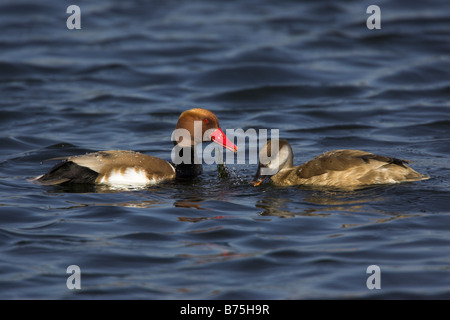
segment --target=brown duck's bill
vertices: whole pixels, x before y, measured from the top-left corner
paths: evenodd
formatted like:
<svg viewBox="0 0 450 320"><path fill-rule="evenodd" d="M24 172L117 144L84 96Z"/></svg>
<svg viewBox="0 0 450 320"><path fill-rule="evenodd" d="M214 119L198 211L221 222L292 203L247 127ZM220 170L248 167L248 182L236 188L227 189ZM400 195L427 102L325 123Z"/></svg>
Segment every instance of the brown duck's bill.
<svg viewBox="0 0 450 320"><path fill-rule="evenodd" d="M220 128L218 128L212 133L210 137L212 141L234 152L237 152L237 146L232 143L226 136Z"/></svg>
<svg viewBox="0 0 450 320"><path fill-rule="evenodd" d="M265 179L263 178L259 180L254 180L250 182L255 186L255 187L260 185Z"/></svg>
<svg viewBox="0 0 450 320"><path fill-rule="evenodd" d="M254 178L251 182L254 185L252 186L257 186L261 184L268 176L265 176L260 174L261 168L258 168L258 170Z"/></svg>

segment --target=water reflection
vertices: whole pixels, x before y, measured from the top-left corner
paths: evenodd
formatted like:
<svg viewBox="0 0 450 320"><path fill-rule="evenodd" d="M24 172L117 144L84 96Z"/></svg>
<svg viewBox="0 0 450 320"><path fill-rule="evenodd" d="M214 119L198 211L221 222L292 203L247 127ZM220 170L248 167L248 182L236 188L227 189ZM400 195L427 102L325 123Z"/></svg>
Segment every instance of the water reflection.
<svg viewBox="0 0 450 320"><path fill-rule="evenodd" d="M81 194L98 193L102 194L105 193L113 193L124 192L141 191L146 190L150 187L146 186L130 186L126 185L122 186L95 185L91 184L80 184L77 183L73 184L63 184L59 185L45 186L48 193L77 193Z"/></svg>
<svg viewBox="0 0 450 320"><path fill-rule="evenodd" d="M195 242L185 241L184 244L192 253L182 254L177 255L180 257L192 259L194 265L199 265L211 263L216 262L223 262L231 260L245 258L254 256L258 254L254 252L240 253L232 251L229 246L224 245L215 243L203 242Z"/></svg>
<svg viewBox="0 0 450 320"><path fill-rule="evenodd" d="M385 223L397 219L418 216L400 212L381 210L377 208L390 201L390 187L380 186L348 191L327 189L317 189L302 187L276 187L269 184L257 189L239 180L240 184L229 183L233 178L217 180L216 173L194 181L176 183L170 183L137 189L121 188L113 188L102 185L68 185L54 186L48 193L112 194L121 193L120 199L124 200L122 195L127 195L132 200L115 202L115 198L107 197L112 202L96 201L90 202L83 198L81 201L65 201L71 205L67 209L89 206L113 206L131 208L149 208L161 206L181 209L180 214L176 214L176 219L181 222L197 223L204 221L224 218L223 212L229 212L232 204L227 199L247 197L253 198L260 217L273 217L290 218L302 216L325 218L335 216L340 213L342 218L348 216L349 221L345 221L340 224L341 228L350 228L373 223Z"/></svg>
<svg viewBox="0 0 450 320"><path fill-rule="evenodd" d="M188 199L184 199L176 200L174 203L174 207L185 208L191 208L199 210L213 210L211 209L202 207L202 203L204 200L205 199L197 198L190 198Z"/></svg>
<svg viewBox="0 0 450 320"><path fill-rule="evenodd" d="M174 203L174 207L180 208L184 208L200 210L214 211L213 209L204 207L204 203L202 203L206 200L199 198L190 198L188 199L184 199L176 200ZM224 217L222 216L202 216L200 217L178 217L179 222L180 221L187 222L194 222L192 223L213 219L220 219Z"/></svg>
<svg viewBox="0 0 450 320"><path fill-rule="evenodd" d="M309 216L326 217L332 215L329 212L341 211L360 212L364 210L364 204L373 201L382 201L381 197L377 198L362 196L356 192L341 192L319 191L301 190L301 188L289 188L285 197L281 192L271 193L264 193L264 197L257 202L256 207L262 209L259 215L268 216L292 217L297 216ZM294 198L292 192L298 193ZM299 197L303 197L300 201L296 201ZM300 211L298 206L301 206Z"/></svg>
<svg viewBox="0 0 450 320"><path fill-rule="evenodd" d="M383 215L383 218L370 219L370 223L385 223L397 219L414 217L418 214L407 214L403 212L385 211L375 209L373 206L379 203L387 202L389 200L386 194L389 191L383 187L375 187L362 190L343 191L327 190L314 190L309 188L295 187L289 187L287 188L275 188L275 192L264 192L262 198L256 202L255 207L262 210L258 213L262 216L275 216L285 218L290 218L298 216L329 217L336 213L350 213L349 219L351 219L358 213L366 214L368 217L373 218L373 215ZM354 223L350 222L341 224L341 228L346 228L360 226L368 223Z"/></svg>
<svg viewBox="0 0 450 320"><path fill-rule="evenodd" d="M182 181L162 183L154 186L132 187L129 186L113 187L106 185L72 184L64 184L44 187L46 195L61 195L63 199L66 197L71 199L64 202L70 204L69 209L86 206L115 206L131 208L148 208L160 205L183 209L192 209L204 211L214 211L215 207L208 207L208 203L212 201L217 201L213 204L218 206L218 210L227 209L227 204L226 199L236 194L236 191L223 185L222 181L217 181L213 179L200 180L199 178L192 181ZM197 216L195 219L185 218L180 218L181 221L198 221ZM111 202L98 201L97 200L102 199ZM209 219L212 217L204 217L204 219ZM82 199L77 201L73 199ZM117 201L118 198L123 201ZM190 212L186 210L182 212Z"/></svg>

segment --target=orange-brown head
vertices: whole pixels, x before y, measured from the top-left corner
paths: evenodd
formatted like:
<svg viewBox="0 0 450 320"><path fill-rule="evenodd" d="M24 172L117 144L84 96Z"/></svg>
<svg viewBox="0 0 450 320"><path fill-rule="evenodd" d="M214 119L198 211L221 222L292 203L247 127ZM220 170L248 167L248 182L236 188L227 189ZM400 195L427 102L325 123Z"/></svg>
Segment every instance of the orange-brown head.
<svg viewBox="0 0 450 320"><path fill-rule="evenodd" d="M175 137L175 142L182 147L194 146L204 141L212 141L234 152L237 152L237 146L232 143L226 136L220 127L218 117L212 112L202 108L193 108L182 113L178 120L175 130L181 130Z"/></svg>

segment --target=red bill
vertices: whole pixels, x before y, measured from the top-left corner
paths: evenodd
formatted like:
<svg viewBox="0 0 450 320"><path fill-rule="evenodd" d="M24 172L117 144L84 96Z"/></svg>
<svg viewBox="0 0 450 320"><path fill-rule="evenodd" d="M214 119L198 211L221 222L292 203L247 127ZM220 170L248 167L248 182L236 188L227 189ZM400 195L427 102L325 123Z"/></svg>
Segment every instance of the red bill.
<svg viewBox="0 0 450 320"><path fill-rule="evenodd" d="M211 141L212 141L234 152L237 152L237 146L232 143L226 136L220 128L216 129L210 136Z"/></svg>

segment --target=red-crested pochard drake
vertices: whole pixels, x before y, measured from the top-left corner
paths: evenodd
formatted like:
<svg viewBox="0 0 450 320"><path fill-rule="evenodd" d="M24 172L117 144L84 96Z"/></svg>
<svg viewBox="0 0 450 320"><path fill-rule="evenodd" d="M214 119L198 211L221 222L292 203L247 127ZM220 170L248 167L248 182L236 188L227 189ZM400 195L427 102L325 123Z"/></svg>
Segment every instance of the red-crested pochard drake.
<svg viewBox="0 0 450 320"><path fill-rule="evenodd" d="M355 189L372 185L389 184L412 181L424 180L430 177L419 173L405 164L409 161L374 154L358 150L337 150L327 152L299 166L293 166L293 152L289 143L285 140L279 140L278 149L275 144L272 151L272 139L259 152L260 159L257 174L252 182L255 187L269 177L272 183L279 186L303 185L314 187L329 187L341 189Z"/></svg>
<svg viewBox="0 0 450 320"><path fill-rule="evenodd" d="M66 183L76 183L99 184L126 186L144 186L178 178L192 178L202 173L202 165L196 157L195 146L203 141L212 141L235 152L237 148L225 135L221 129L216 115L207 109L195 108L182 112L175 127L188 135L175 135L174 144L180 157L185 152L189 153L188 160L174 165L162 159L136 152L119 150L102 151L80 155L50 159L63 161L57 164L47 173L31 180L43 185L54 185ZM201 125L201 135L194 131L194 127L199 129ZM190 135L191 139L186 139Z"/></svg>

